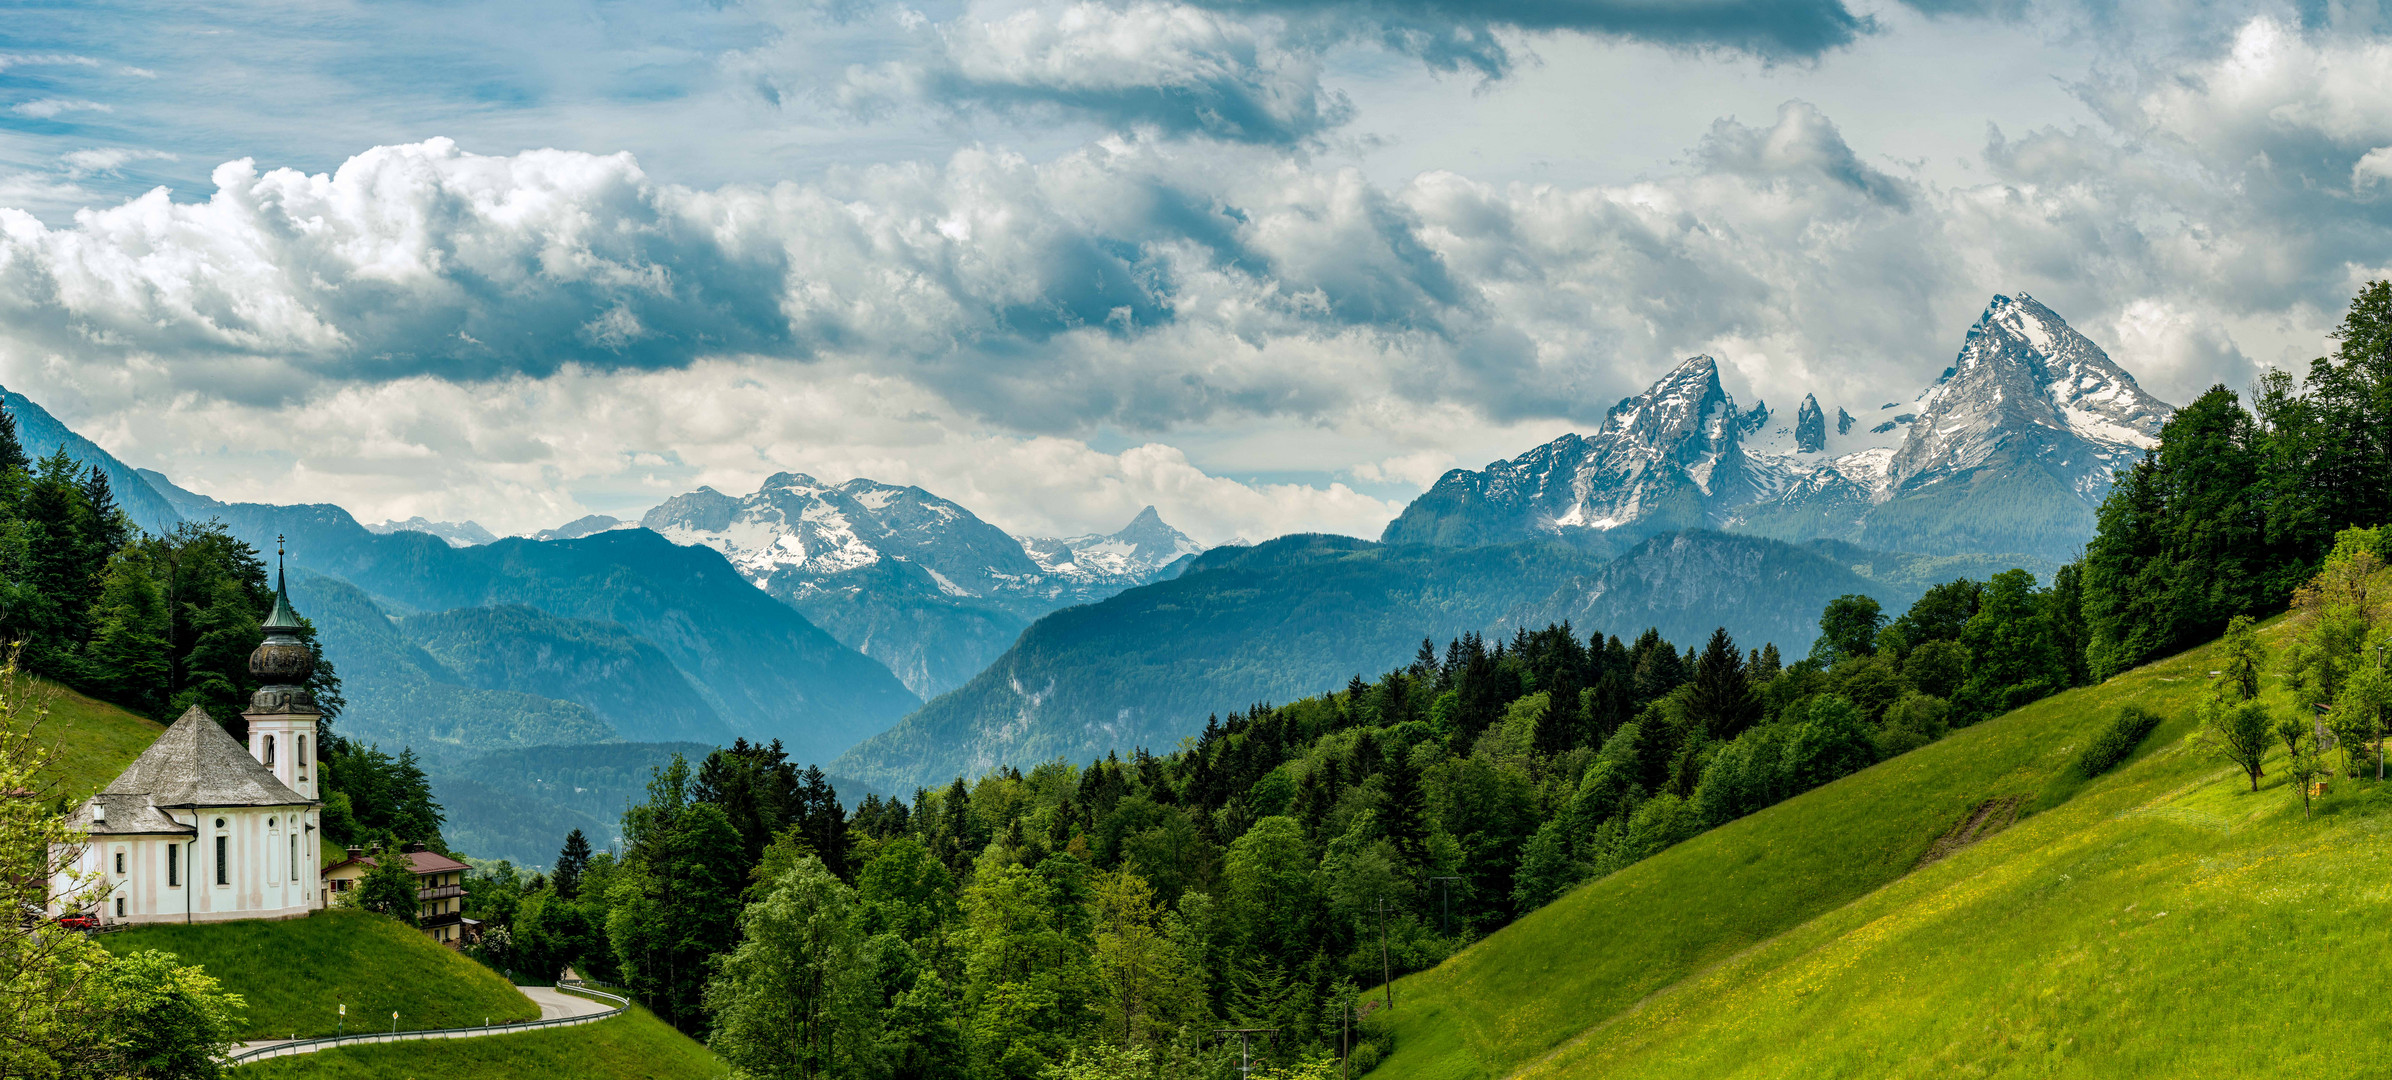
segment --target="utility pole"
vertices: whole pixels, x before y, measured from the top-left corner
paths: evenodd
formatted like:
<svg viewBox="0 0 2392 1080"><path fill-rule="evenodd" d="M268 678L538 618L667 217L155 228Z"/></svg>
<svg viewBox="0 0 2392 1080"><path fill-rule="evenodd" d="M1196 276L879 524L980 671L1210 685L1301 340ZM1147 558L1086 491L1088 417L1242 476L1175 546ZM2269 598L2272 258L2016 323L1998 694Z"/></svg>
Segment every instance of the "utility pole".
<svg viewBox="0 0 2392 1080"><path fill-rule="evenodd" d="M1391 964L1389 958L1386 922L1386 900L1380 899L1378 903L1379 927L1381 931L1381 945L1383 980L1385 990L1387 1007L1391 1010L1393 1006L1392 989Z"/></svg>
<svg viewBox="0 0 2392 1080"><path fill-rule="evenodd" d="M1442 876L1429 879L1440 886L1441 900L1441 936L1450 937L1450 885L1461 880L1454 876Z"/></svg>
<svg viewBox="0 0 2392 1080"><path fill-rule="evenodd" d="M1254 1034L1275 1034L1281 1029L1275 1028L1223 1028L1216 1031L1222 1034L1238 1034L1241 1042L1241 1075L1251 1076L1250 1048L1250 1036Z"/></svg>

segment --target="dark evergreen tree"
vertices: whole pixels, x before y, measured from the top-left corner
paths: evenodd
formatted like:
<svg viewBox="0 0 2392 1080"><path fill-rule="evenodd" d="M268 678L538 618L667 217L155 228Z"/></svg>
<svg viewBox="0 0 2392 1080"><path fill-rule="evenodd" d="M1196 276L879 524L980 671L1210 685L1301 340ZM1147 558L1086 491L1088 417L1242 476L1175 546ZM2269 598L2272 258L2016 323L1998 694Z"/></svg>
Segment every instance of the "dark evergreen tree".
<svg viewBox="0 0 2392 1080"><path fill-rule="evenodd" d="M587 870L591 855L591 848L582 830L576 828L568 834L559 853L551 880L557 895L567 900L576 899L579 895L583 876Z"/></svg>
<svg viewBox="0 0 2392 1080"><path fill-rule="evenodd" d="M12 413L0 408L0 476L10 472L30 472L32 463L21 442L16 421Z"/></svg>
<svg viewBox="0 0 2392 1080"><path fill-rule="evenodd" d="M2257 429L2232 392L2220 385L2174 414L2163 429L2160 446L2117 481L2101 510L2097 535L2087 546L2081 583L2090 678L2098 680L2216 635L2234 614L2254 614L2281 598L2267 595L2264 572L2272 560L2259 493L2261 456L2254 447Z"/></svg>
<svg viewBox="0 0 2392 1080"><path fill-rule="evenodd" d="M1709 738L1719 740L1733 739L1760 721L1763 714L1763 706L1750 681L1745 662L1725 628L1716 628L1696 663L1687 710Z"/></svg>

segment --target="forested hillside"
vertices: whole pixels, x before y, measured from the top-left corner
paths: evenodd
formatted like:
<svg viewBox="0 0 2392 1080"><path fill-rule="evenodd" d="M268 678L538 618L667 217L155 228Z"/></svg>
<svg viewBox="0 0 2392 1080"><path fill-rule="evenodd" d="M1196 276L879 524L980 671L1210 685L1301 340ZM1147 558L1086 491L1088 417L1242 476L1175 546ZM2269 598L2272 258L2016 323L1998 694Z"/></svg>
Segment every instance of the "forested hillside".
<svg viewBox="0 0 2392 1080"><path fill-rule="evenodd" d="M1699 531L1656 537L1614 561L1562 543L1456 549L1418 545L1389 546L1332 536L1300 536L1207 552L1182 576L1041 619L989 670L838 759L833 768L892 789L1055 758L1085 760L1108 752L1174 748L1227 703L1286 701L1331 690L1353 674L1381 671L1408 662L1423 634L1441 641L1567 621L1584 629L1611 627L1631 636L1648 627L1680 640L1698 641L1723 624L1740 638L1804 649L1816 632L1812 616L1831 597L1858 593L1900 608L1937 580L1983 575L2018 564L2000 557L1938 558L1870 553L1834 541L1799 544Z"/></svg>
<svg viewBox="0 0 2392 1080"><path fill-rule="evenodd" d="M623 819L621 855L560 854L554 878L484 883L477 911L510 931L489 961L536 974L564 964L616 973L661 1014L757 1072L796 1054L820 1053L834 1076L1213 1076L1227 1065L1214 1026L1279 1027L1262 1059L1291 1069L1338 1047L1337 1009L1388 973L1425 969L1584 881L2065 685L2068 597L2016 571L1938 586L1896 619L1861 594L1828 603L1812 654L1789 663L1774 646L1745 651L1722 630L1683 650L1649 630L1632 642L1554 626L1490 642L1474 634L1416 648L1413 663L1337 692L1218 716L1181 752L1001 769L894 800L871 795L842 815L823 776L756 747L667 762ZM795 980L837 986L801 1023L799 1046L762 1034Z"/></svg>

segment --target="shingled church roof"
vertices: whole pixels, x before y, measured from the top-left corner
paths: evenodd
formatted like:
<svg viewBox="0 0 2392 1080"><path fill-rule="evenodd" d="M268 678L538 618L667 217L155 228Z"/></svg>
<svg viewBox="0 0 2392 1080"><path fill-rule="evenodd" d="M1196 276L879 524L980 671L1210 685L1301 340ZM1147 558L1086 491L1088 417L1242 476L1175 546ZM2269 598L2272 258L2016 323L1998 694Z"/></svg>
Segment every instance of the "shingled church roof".
<svg viewBox="0 0 2392 1080"><path fill-rule="evenodd" d="M317 804L284 784L199 707L194 704L101 793L111 810L123 804L112 796L145 796L148 804L157 807L303 806Z"/></svg>

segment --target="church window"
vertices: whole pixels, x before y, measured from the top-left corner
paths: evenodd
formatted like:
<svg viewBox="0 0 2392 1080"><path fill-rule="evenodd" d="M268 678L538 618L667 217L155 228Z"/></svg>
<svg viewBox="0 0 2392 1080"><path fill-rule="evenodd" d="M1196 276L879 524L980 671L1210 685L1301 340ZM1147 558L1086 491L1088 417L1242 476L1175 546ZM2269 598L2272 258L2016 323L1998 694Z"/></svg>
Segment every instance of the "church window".
<svg viewBox="0 0 2392 1080"><path fill-rule="evenodd" d="M293 834L290 838L291 851L290 856L290 881L299 881L299 834Z"/></svg>
<svg viewBox="0 0 2392 1080"><path fill-rule="evenodd" d="M307 755L307 739L305 735L295 736L296 742L294 760L294 766L298 771L299 778L305 780L305 771L309 763L309 759Z"/></svg>
<svg viewBox="0 0 2392 1080"><path fill-rule="evenodd" d="M226 827L227 823L226 819L221 817L214 820L214 824L215 828L222 829Z"/></svg>
<svg viewBox="0 0 2392 1080"><path fill-rule="evenodd" d="M276 749L275 738L272 734L263 735L263 763L270 768L276 763Z"/></svg>
<svg viewBox="0 0 2392 1080"><path fill-rule="evenodd" d="M167 858L167 885L171 887L180 887L179 875L180 871L179 862L179 855L182 848L180 843L169 844L166 850Z"/></svg>
<svg viewBox="0 0 2392 1080"><path fill-rule="evenodd" d="M126 865L127 857L125 852L120 850L114 853L115 872L120 875L126 873Z"/></svg>
<svg viewBox="0 0 2392 1080"><path fill-rule="evenodd" d="M122 897L115 898L115 915L120 918L126 916L126 899Z"/></svg>
<svg viewBox="0 0 2392 1080"><path fill-rule="evenodd" d="M220 835L215 838L215 884L220 885L230 885L229 877L228 837Z"/></svg>

